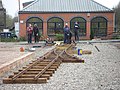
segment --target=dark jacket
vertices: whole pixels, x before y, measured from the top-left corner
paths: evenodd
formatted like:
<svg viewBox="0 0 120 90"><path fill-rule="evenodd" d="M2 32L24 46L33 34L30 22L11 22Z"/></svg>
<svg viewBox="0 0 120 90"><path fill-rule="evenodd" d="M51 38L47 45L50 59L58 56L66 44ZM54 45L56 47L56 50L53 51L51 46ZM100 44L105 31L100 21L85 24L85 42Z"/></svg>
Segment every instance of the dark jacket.
<svg viewBox="0 0 120 90"><path fill-rule="evenodd" d="M38 27L33 27L34 36L35 35L39 33Z"/></svg>
<svg viewBox="0 0 120 90"><path fill-rule="evenodd" d="M79 25L77 24L76 25L75 23L74 28L76 32L79 28Z"/></svg>
<svg viewBox="0 0 120 90"><path fill-rule="evenodd" d="M65 26L64 30L64 34L67 35L70 33L70 28L67 26Z"/></svg>

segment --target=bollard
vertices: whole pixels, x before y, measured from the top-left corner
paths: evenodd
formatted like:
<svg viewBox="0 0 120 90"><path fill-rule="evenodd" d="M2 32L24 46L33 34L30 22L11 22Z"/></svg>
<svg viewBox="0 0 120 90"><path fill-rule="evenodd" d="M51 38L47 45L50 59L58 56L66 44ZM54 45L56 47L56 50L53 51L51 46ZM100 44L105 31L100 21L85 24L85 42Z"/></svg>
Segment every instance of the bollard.
<svg viewBox="0 0 120 90"><path fill-rule="evenodd" d="M82 49L78 49L78 55L82 55Z"/></svg>

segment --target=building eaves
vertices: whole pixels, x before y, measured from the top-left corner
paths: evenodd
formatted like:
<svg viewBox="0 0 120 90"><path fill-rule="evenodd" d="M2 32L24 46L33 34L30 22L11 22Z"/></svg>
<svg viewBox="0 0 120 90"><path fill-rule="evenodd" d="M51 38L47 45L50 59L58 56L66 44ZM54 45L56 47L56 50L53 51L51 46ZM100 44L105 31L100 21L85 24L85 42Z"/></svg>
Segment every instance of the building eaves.
<svg viewBox="0 0 120 90"><path fill-rule="evenodd" d="M51 13L114 13L114 11L98 11L100 12L96 11L86 12L48 12L36 11L19 11L19 14L40 14L40 13L42 14L46 13L44 14Z"/></svg>

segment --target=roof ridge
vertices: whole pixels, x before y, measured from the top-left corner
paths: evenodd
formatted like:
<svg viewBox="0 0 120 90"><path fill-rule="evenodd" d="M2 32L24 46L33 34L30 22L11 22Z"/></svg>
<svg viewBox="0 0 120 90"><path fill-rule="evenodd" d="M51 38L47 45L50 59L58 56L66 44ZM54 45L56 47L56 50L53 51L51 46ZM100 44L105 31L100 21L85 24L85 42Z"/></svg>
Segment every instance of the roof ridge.
<svg viewBox="0 0 120 90"><path fill-rule="evenodd" d="M92 1L97 4L98 4L103 7L112 11L113 11L113 10L97 2L93 0L90 1Z"/></svg>

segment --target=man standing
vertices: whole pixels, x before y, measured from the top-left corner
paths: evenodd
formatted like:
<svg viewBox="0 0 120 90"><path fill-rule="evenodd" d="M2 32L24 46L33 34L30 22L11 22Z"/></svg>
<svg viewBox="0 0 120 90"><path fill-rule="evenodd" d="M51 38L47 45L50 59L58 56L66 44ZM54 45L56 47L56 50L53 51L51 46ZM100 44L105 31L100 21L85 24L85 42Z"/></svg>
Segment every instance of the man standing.
<svg viewBox="0 0 120 90"><path fill-rule="evenodd" d="M69 29L67 22L64 28L64 43L69 44L71 43L71 39L72 35L70 31L70 27Z"/></svg>
<svg viewBox="0 0 120 90"><path fill-rule="evenodd" d="M28 42L28 43L32 43L32 38L33 28L31 24L29 24L29 26L27 28Z"/></svg>
<svg viewBox="0 0 120 90"><path fill-rule="evenodd" d="M79 40L79 36L78 31L79 27L78 22L75 22L74 26L74 30L75 40Z"/></svg>
<svg viewBox="0 0 120 90"><path fill-rule="evenodd" d="M33 30L34 34L34 37L35 43L38 42L39 42L39 31L37 25L38 24L34 24Z"/></svg>

